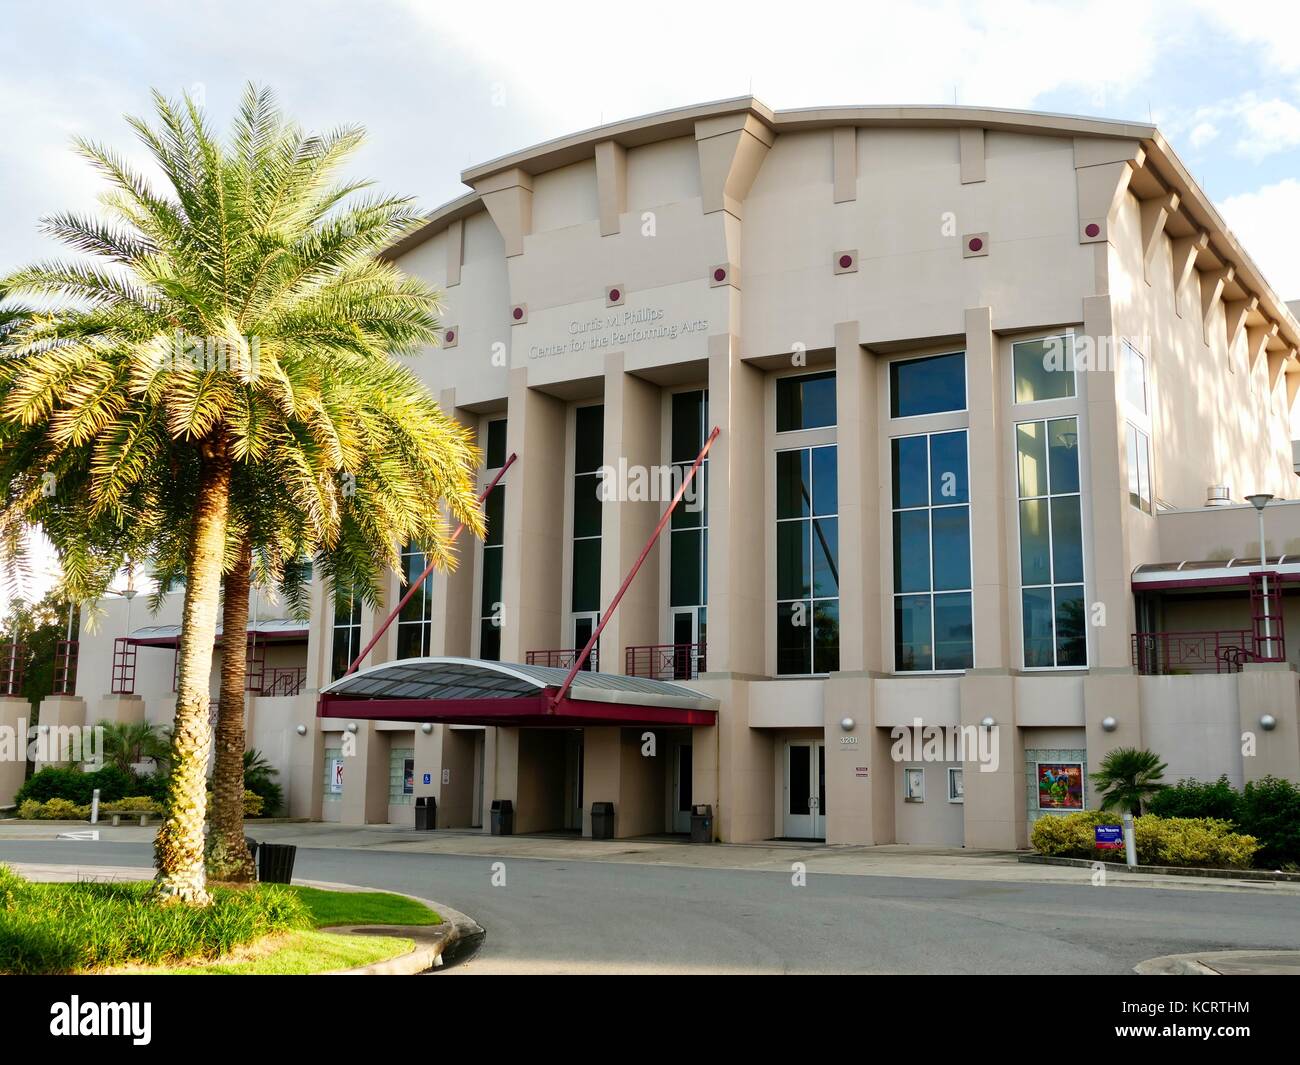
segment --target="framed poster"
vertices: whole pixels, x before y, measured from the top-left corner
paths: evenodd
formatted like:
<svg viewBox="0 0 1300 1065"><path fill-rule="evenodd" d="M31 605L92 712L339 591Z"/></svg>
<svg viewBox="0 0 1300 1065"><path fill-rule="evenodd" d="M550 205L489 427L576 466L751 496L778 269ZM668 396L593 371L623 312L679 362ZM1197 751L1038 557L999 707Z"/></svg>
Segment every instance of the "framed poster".
<svg viewBox="0 0 1300 1065"><path fill-rule="evenodd" d="M344 760L341 758L333 758L332 764L329 791L332 793L341 793L343 789L343 780Z"/></svg>
<svg viewBox="0 0 1300 1065"><path fill-rule="evenodd" d="M414 761L413 757L404 758L403 781L403 794L408 795L413 794L414 786Z"/></svg>
<svg viewBox="0 0 1300 1065"><path fill-rule="evenodd" d="M1083 764L1079 762L1039 762L1037 768L1038 810L1082 810L1084 806Z"/></svg>
<svg viewBox="0 0 1300 1065"><path fill-rule="evenodd" d="M903 772L904 792L904 801L918 803L924 801L924 768L904 768Z"/></svg>
<svg viewBox="0 0 1300 1065"><path fill-rule="evenodd" d="M964 803L964 792L963 769L959 767L949 767L947 771L948 785L948 803Z"/></svg>

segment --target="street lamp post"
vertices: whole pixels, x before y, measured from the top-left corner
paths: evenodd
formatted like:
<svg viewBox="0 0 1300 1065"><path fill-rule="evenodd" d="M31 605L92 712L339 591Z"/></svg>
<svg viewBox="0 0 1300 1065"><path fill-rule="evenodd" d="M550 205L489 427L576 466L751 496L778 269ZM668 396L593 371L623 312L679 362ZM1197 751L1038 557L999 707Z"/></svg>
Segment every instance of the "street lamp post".
<svg viewBox="0 0 1300 1065"><path fill-rule="evenodd" d="M1261 577L1264 609L1263 628L1263 658L1271 661L1275 657L1272 646L1273 643L1269 618L1270 611L1269 592L1266 569L1267 565L1266 554L1264 517L1264 508L1276 497L1267 493L1260 493L1245 497L1257 511L1259 532Z"/></svg>

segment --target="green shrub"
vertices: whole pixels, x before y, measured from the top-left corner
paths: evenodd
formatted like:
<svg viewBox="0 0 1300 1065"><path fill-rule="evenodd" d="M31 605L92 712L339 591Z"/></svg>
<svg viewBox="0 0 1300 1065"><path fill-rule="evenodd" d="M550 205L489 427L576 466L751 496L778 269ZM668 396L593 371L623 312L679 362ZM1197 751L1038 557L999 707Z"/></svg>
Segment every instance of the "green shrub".
<svg viewBox="0 0 1300 1065"><path fill-rule="evenodd" d="M161 806L165 803L168 784L168 776L163 773L152 773L138 776L131 790L131 794L147 796L156 802Z"/></svg>
<svg viewBox="0 0 1300 1065"><path fill-rule="evenodd" d="M1237 820L1242 829L1259 840L1260 850L1256 858L1257 865L1273 869L1300 864L1300 787L1288 780L1267 776L1257 781L1247 783L1239 803Z"/></svg>
<svg viewBox="0 0 1300 1065"><path fill-rule="evenodd" d="M1156 793L1149 801L1149 812L1161 817L1178 818L1209 818L1237 822L1240 794L1233 787L1225 774L1210 783L1189 779L1185 779Z"/></svg>
<svg viewBox="0 0 1300 1065"><path fill-rule="evenodd" d="M258 750L250 749L244 753L244 783L246 790L254 792L262 798L264 811L268 816L276 814L283 806L283 789L272 778L278 775L278 771Z"/></svg>
<svg viewBox="0 0 1300 1065"><path fill-rule="evenodd" d="M148 796L130 796L115 800L108 804L101 803L101 812L114 813L113 812L161 814L162 810L161 804Z"/></svg>
<svg viewBox="0 0 1300 1065"><path fill-rule="evenodd" d="M39 819L41 815L43 804L36 800L32 799L27 799L19 804L17 812L18 818L25 820L32 820Z"/></svg>
<svg viewBox="0 0 1300 1065"><path fill-rule="evenodd" d="M78 805L90 804L94 790L99 788L101 803L135 793L136 777L111 766L105 766L96 771L86 772L76 767L48 767L37 772L20 787L14 799L20 806L25 800L32 799L42 803L54 799L63 799Z"/></svg>
<svg viewBox="0 0 1300 1065"><path fill-rule="evenodd" d="M1164 818L1146 814L1133 820L1138 864L1238 868L1248 867L1260 846L1254 837L1234 832L1231 822L1209 818ZM1124 850L1100 850L1096 848L1094 830L1097 825L1121 823L1114 814L1101 811L1086 811L1062 816L1044 816L1035 821L1030 840L1039 854L1105 861L1124 861Z"/></svg>
<svg viewBox="0 0 1300 1065"><path fill-rule="evenodd" d="M162 904L150 896L150 883L101 883L29 884L0 865L0 974L66 973L132 964L159 965L190 959L212 959L274 932L312 927L309 911L292 891L273 885L262 885L240 890L213 888L214 904L203 908L177 904Z"/></svg>
<svg viewBox="0 0 1300 1065"><path fill-rule="evenodd" d="M40 819L55 820L88 820L90 813L90 806L76 804L66 799L54 798L40 805L40 811L37 815Z"/></svg>
<svg viewBox="0 0 1300 1065"><path fill-rule="evenodd" d="M256 818L263 816L264 805L264 801L262 797L251 790L246 789L243 798L244 816L248 818Z"/></svg>

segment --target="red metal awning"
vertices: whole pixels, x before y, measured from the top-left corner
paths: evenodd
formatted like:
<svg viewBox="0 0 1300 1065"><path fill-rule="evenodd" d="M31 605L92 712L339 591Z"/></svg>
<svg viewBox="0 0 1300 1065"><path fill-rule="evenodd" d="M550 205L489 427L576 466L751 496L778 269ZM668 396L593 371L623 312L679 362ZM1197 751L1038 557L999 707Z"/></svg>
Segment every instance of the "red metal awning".
<svg viewBox="0 0 1300 1065"><path fill-rule="evenodd" d="M386 663L346 676L322 690L318 702L317 717L495 726L560 727L611 726L642 727L715 726L718 700L676 683L590 672L580 673L563 697L553 703L554 696L564 683L566 669L459 658L419 658Z"/></svg>

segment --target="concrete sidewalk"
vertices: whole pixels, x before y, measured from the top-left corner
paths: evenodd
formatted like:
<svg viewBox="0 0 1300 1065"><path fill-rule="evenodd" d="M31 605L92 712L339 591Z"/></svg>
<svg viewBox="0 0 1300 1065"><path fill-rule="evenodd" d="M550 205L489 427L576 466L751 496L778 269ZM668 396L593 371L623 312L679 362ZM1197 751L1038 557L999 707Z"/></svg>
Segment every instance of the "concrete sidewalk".
<svg viewBox="0 0 1300 1065"><path fill-rule="evenodd" d="M481 831L445 830L422 832L387 825L349 826L327 823L268 823L248 822L247 833L258 840L313 848L386 851L415 854L475 856L555 861L575 861L791 873L793 863L803 863L808 873L853 876L872 876L1035 884L1092 884L1092 869L1020 863L1017 853L890 845L872 847L827 845L776 841L748 844L691 845L674 838L600 841L569 836L492 836ZM1180 891L1243 891L1300 896L1300 884L1133 873L1121 868L1106 867L1106 884ZM86 824L0 823L0 840L54 840L60 832L91 827ZM96 826L101 842L150 843L157 828Z"/></svg>

